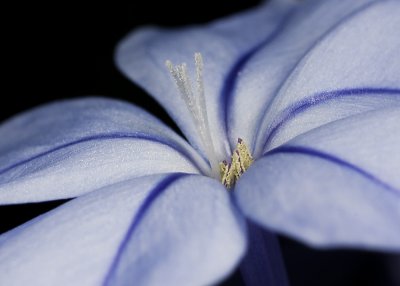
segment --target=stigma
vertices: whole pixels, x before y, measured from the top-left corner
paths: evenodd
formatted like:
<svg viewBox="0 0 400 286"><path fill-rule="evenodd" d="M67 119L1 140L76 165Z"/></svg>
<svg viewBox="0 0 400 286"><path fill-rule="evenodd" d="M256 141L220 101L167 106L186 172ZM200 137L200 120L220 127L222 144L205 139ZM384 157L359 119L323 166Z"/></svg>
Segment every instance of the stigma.
<svg viewBox="0 0 400 286"><path fill-rule="evenodd" d="M219 173L218 166L218 162L210 130L207 112L202 71L203 71L203 60L200 53L194 53L194 59L196 71L195 80L195 88L194 88L188 72L186 63L175 65L169 60L165 61L166 66L173 78L181 96L190 112L203 146L202 146L211 168L210 176L217 178Z"/></svg>

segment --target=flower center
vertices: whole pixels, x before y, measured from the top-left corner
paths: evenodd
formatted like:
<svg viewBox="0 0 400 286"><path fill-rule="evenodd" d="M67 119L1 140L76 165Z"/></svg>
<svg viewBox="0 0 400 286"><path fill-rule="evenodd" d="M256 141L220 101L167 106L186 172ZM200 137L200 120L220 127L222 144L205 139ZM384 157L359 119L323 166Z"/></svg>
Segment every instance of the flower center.
<svg viewBox="0 0 400 286"><path fill-rule="evenodd" d="M211 172L210 176L217 178L219 175L221 181L228 189L232 187L241 175L246 171L253 161L252 157L248 149L243 140L239 138L235 149L231 157L231 162L224 161L219 163L215 151L209 126L204 89L202 70L203 70L203 60L200 53L195 53L194 58L196 70L196 88L192 89L192 83L188 74L186 62L175 66L169 59L165 63L174 80L177 87L182 98L186 104L192 116L203 146L211 168Z"/></svg>
<svg viewBox="0 0 400 286"><path fill-rule="evenodd" d="M254 161L250 153L248 148L241 138L239 138L235 149L231 157L231 163L229 163L225 160L219 164L220 168L220 172L221 180L222 184L228 189L230 189L240 177L250 166Z"/></svg>

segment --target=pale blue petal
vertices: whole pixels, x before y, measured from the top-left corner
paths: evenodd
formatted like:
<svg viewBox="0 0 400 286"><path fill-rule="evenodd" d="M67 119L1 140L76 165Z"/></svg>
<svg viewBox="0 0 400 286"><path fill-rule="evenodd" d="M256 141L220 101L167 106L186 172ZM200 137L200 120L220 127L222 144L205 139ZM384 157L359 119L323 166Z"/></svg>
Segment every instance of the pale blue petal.
<svg viewBox="0 0 400 286"><path fill-rule="evenodd" d="M246 242L243 221L238 217L225 188L218 182L209 178L194 176L187 176L183 177L178 175L167 179L161 183L159 188L153 190L139 209L106 277L105 285L132 285L132 281L137 285L211 285L221 280L231 273L244 255Z"/></svg>
<svg viewBox="0 0 400 286"><path fill-rule="evenodd" d="M133 216L150 192L165 175L139 178L129 182L120 183L106 189L99 190L70 201L59 207L0 236L0 285L101 285L105 274L131 222Z"/></svg>
<svg viewBox="0 0 400 286"><path fill-rule="evenodd" d="M235 190L239 204L248 216L269 228L294 237L314 246L334 247L334 246L370 248L400 251L400 124L400 107L367 112L334 122L308 132L269 152L255 162L239 181Z"/></svg>
<svg viewBox="0 0 400 286"><path fill-rule="evenodd" d="M242 225L231 206L228 192L217 182L205 177L174 174L141 177L120 183L77 198L7 233L0 236L0 285L101 285L105 282L114 285L204 285L213 283L228 275L239 261L245 250L245 237Z"/></svg>
<svg viewBox="0 0 400 286"><path fill-rule="evenodd" d="M397 33L400 29L400 1L380 1L362 9L341 23L322 38L302 59L293 70L273 101L268 108L266 115L259 131L256 149L256 154L276 146L306 131L334 120L373 109L377 109L400 102L400 84L399 80L400 68L400 58L398 54L400 47L400 38ZM294 118L296 123L285 129L286 134L272 142L271 134L277 131L273 129L286 117L298 112L306 108L314 109L307 116Z"/></svg>
<svg viewBox="0 0 400 286"><path fill-rule="evenodd" d="M179 30L164 30L153 27L143 28L134 32L121 42L116 53L116 62L123 73L145 89L163 105L194 146L201 146L195 127L187 109L165 65L167 58L177 64L186 62L193 72L193 53L201 52L204 59L204 74L207 110L211 127L212 136L218 157L222 160L231 154L226 136L224 95L229 87L229 78L235 75L236 62L241 56L273 34L281 24L284 18L288 17L291 7L295 6L294 1L272 1L268 5L213 23L207 26L196 26Z"/></svg>
<svg viewBox="0 0 400 286"><path fill-rule="evenodd" d="M292 138L309 130L339 119L366 112L394 106L400 107L400 88L352 88L319 93L296 102L284 110L274 119L272 124L270 124L263 148L265 151L270 150L286 142Z"/></svg>
<svg viewBox="0 0 400 286"><path fill-rule="evenodd" d="M258 131L257 128L260 120L264 117L266 107L276 95L288 76L303 57L335 27L347 21L349 17L371 5L372 0L358 1L320 1L299 1L299 4L282 23L271 37L265 39L262 45L256 46L250 50L241 58L237 59L237 69L231 84L230 91L225 94L226 100L227 116L226 123L228 127L230 142L236 142L237 138L242 138L252 146ZM318 74L324 72L319 70L328 68L319 64L314 72ZM325 56L318 60L324 61ZM347 43L340 43L341 47Z"/></svg>
<svg viewBox="0 0 400 286"><path fill-rule="evenodd" d="M129 104L113 100L92 98L54 103L17 116L0 126L0 200L1 204L39 201L72 197L130 178L151 174L179 171L198 174L199 169L207 170L206 164L192 148L182 139L158 120L144 111Z"/></svg>

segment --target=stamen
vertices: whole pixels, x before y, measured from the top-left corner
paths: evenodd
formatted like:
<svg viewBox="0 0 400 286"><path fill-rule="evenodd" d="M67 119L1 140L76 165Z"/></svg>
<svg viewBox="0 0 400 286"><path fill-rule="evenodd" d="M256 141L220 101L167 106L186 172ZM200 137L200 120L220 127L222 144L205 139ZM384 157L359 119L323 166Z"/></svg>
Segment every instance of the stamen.
<svg viewBox="0 0 400 286"><path fill-rule="evenodd" d="M249 150L246 145L241 138L239 138L235 149L231 157L231 164L224 161L220 163L220 171L221 181L225 186L228 189L232 188L235 183L240 177L250 166L254 161Z"/></svg>
<svg viewBox="0 0 400 286"><path fill-rule="evenodd" d="M186 63L174 66L171 61L167 60L165 64L174 79L179 91L189 110L192 115L195 125L198 131L212 170L211 176L218 177L218 162L214 148L210 131L207 112L202 72L203 68L203 61L200 53L195 53L194 57L196 69L196 89L194 94L188 73Z"/></svg>

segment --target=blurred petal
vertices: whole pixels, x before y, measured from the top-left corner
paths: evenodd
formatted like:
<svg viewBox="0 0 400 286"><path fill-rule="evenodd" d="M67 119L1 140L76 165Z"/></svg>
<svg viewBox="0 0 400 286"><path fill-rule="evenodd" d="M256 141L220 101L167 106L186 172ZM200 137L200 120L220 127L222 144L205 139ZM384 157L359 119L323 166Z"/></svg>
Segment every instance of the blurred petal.
<svg viewBox="0 0 400 286"><path fill-rule="evenodd" d="M293 1L273 1L259 8L202 27L198 26L180 30L166 30L150 27L136 31L120 43L116 55L116 61L120 69L130 78L145 89L163 105L195 147L201 146L194 124L183 101L164 64L168 58L175 63L186 62L193 73L193 53L201 52L205 60L204 75L207 108L212 136L217 153L221 160L230 155L230 149L226 137L224 114L225 105L223 95L226 91L229 79L234 73L237 60L250 50L270 37L288 14L291 7L295 5Z"/></svg>
<svg viewBox="0 0 400 286"><path fill-rule="evenodd" d="M230 200L226 191L218 182L204 177L175 174L142 177L119 183L77 198L11 231L0 236L0 285L102 285L108 275L106 283L116 285L132 284L132 280L137 285L203 285L213 283L229 274L239 261L245 249L245 239L241 224L231 207Z"/></svg>
<svg viewBox="0 0 400 286"><path fill-rule="evenodd" d="M107 285L132 285L132 280L137 285L212 285L231 273L245 252L245 239L242 221L237 218L225 188L218 182L205 177L187 176L170 184L167 192L161 189L154 189L139 210L116 256L105 281Z"/></svg>
<svg viewBox="0 0 400 286"><path fill-rule="evenodd" d="M286 144L267 153L252 166L238 182L236 190L239 204L246 214L263 225L277 231L293 236L310 244L320 246L353 246L400 251L400 178L398 174L400 164L400 107L368 112L331 123L297 137Z"/></svg>
<svg viewBox="0 0 400 286"><path fill-rule="evenodd" d="M242 60L235 75L235 83L227 97L228 121L230 141L235 142L239 137L244 139L252 147L257 133L256 127L264 116L266 109L298 62L336 26L347 21L353 14L370 6L371 0L360 1L299 1L297 6L272 36L260 46L248 52L247 58ZM326 67L319 66L314 72L321 73ZM325 56L322 56L320 60L324 60Z"/></svg>
<svg viewBox="0 0 400 286"><path fill-rule="evenodd" d="M400 27L400 1L380 1L363 9L341 23L316 44L302 59L291 73L274 100L270 105L260 129L256 150L257 154L265 148L269 149L269 135L281 119L282 115L300 104L308 101L312 106L314 102L320 102L328 94L342 94L348 92L347 96L328 96L331 112L326 112L326 108L316 109L312 117L305 118L305 122L298 120L295 128L291 127L289 136L285 136L279 141L273 144L275 146L313 128L334 120L365 111L366 105L373 109L376 102L376 108L381 108L385 100L389 104L394 101L399 101L400 88L399 84L400 60L398 53L400 49L400 38L398 34ZM355 95L350 108L348 102L351 95ZM319 106L324 107L323 103Z"/></svg>
<svg viewBox="0 0 400 286"><path fill-rule="evenodd" d="M200 168L207 170L206 164L187 143L162 123L144 111L134 106L114 100L92 98L54 103L17 116L0 126L0 189L0 204L28 202L74 197L113 183L144 175L177 171L193 173L198 173Z"/></svg>

